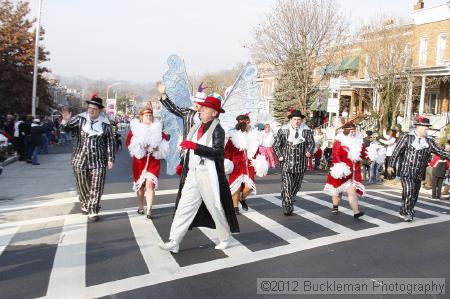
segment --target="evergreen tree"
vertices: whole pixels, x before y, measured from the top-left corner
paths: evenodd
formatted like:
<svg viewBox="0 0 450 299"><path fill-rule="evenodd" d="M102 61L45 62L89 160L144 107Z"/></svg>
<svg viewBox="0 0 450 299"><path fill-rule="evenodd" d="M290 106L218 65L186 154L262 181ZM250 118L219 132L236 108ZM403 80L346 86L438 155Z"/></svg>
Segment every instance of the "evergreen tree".
<svg viewBox="0 0 450 299"><path fill-rule="evenodd" d="M35 32L33 29L34 19L30 21L27 17L30 11L29 3L22 1L0 0L0 110L11 112L30 113L31 109L35 40ZM42 77L42 73L48 70L40 66L38 70L37 95L39 98L39 105L37 109L37 114L48 114L48 108L51 104L51 100L48 91L48 82ZM39 50L39 62L42 63L48 60L47 56L48 54L41 46ZM41 28L41 41L45 32Z"/></svg>

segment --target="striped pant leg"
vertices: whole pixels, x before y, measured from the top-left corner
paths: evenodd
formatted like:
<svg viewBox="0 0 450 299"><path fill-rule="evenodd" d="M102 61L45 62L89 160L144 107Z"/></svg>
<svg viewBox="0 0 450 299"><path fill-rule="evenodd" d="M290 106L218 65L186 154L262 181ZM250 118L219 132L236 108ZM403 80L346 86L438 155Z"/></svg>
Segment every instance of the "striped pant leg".
<svg viewBox="0 0 450 299"><path fill-rule="evenodd" d="M402 186L403 190L402 195L402 201L403 203L399 213L402 215L414 215L414 207L417 201L421 185L421 181L413 178L407 177L401 177Z"/></svg>
<svg viewBox="0 0 450 299"><path fill-rule="evenodd" d="M100 200L103 193L106 175L106 168L99 168L97 169L93 169L89 170L89 178L90 182L89 197L88 203L89 211L94 213L98 213L99 209Z"/></svg>
<svg viewBox="0 0 450 299"><path fill-rule="evenodd" d="M282 183L281 193L282 199L282 203L283 207L287 206L292 207L294 200L295 202L295 197L301 186L304 174L303 172L299 173L294 173L290 172L282 171L282 177L281 175Z"/></svg>
<svg viewBox="0 0 450 299"><path fill-rule="evenodd" d="M74 167L73 169L75 177L77 192L78 192L81 209L87 211L88 209L88 204L90 185L90 180L88 180L88 170L84 169L76 168Z"/></svg>

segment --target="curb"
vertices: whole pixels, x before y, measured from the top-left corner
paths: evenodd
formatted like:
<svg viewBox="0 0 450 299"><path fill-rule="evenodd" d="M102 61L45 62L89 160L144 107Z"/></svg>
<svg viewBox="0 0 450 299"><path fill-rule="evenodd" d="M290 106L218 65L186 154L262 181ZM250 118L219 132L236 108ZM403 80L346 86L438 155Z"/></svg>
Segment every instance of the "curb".
<svg viewBox="0 0 450 299"><path fill-rule="evenodd" d="M8 158L3 162L2 162L0 166L4 166L3 167L13 163L17 161L18 160L18 156L16 155Z"/></svg>

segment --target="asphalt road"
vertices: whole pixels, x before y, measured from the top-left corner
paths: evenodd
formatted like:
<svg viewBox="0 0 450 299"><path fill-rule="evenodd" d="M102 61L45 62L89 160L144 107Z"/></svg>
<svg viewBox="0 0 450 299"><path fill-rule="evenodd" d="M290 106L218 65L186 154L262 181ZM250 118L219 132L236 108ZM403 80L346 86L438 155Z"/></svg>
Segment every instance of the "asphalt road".
<svg viewBox="0 0 450 299"><path fill-rule="evenodd" d="M338 216L330 214L330 198L321 192L326 177L324 172L308 173L296 203L296 213L290 217L283 216L279 205L280 177L276 170L264 178L257 178L257 194L248 200L251 210L238 216L242 233L232 235L236 241L234 246L224 251L214 250L215 232L207 229L189 231L183 241L179 254L172 254L159 250L157 243L168 239L175 198L178 186L178 178L161 175L152 222L136 214L136 198L131 193L131 167L128 152L120 151L114 169L108 173L100 223L88 223L80 213L76 198L64 198L56 203L29 202L0 206L0 218L6 215L6 208L19 209L30 206L24 216L0 223L0 298L32 298L48 296L54 298L233 298L281 297L293 295L257 294L257 278L432 278L450 278L450 238L448 232L450 228L450 203L429 201L424 193L417 206L417 218L411 223L404 223L397 214L400 192L385 186L371 186L367 197L363 198L361 209L368 213L359 220L354 220L346 200ZM393 294L379 295L359 295L358 298L396 298ZM349 297L344 295L314 295L320 298ZM70 149L65 148L58 151L62 155ZM437 298L448 298L450 295L442 295ZM431 298L424 295L413 298ZM307 294L300 297L308 298L312 295Z"/></svg>

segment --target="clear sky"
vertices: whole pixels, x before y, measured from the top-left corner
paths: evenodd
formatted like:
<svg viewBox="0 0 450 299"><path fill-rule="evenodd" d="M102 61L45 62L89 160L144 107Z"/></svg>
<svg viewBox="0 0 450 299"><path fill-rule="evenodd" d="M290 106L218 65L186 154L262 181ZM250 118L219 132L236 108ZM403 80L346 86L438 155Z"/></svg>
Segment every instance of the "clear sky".
<svg viewBox="0 0 450 299"><path fill-rule="evenodd" d="M148 82L158 80L167 69L166 60L170 54L178 54L185 60L189 73L201 74L205 72L231 68L240 62L245 63L249 58L248 50L242 46L251 39L253 27L258 24L264 14L269 12L276 1L272 0L43 0L42 23L46 31L44 45L50 53L50 62L46 64L55 74L67 76L80 75L95 79L110 78L140 82ZM344 11L351 14L350 21L354 24L381 14L407 17L416 0L337 0ZM425 8L446 3L448 0L425 0ZM33 15L37 14L38 0L30 0Z"/></svg>

